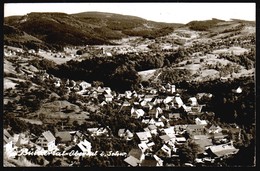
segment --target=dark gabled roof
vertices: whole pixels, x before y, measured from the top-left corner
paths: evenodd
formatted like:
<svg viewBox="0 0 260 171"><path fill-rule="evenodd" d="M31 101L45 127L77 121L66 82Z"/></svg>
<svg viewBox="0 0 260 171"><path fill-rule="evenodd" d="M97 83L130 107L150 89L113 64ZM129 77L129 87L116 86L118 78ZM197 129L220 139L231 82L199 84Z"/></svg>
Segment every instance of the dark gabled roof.
<svg viewBox="0 0 260 171"><path fill-rule="evenodd" d="M65 131L61 132L56 132L55 135L56 138L59 137L61 138L61 142L68 142L72 140L72 135L69 133L71 132Z"/></svg>
<svg viewBox="0 0 260 171"><path fill-rule="evenodd" d="M142 153L141 149L137 148L134 148L132 149L131 150L129 153L129 156L133 156L135 158L139 160L141 160L141 157L143 153Z"/></svg>
<svg viewBox="0 0 260 171"><path fill-rule="evenodd" d="M141 166L146 167L153 167L157 165L157 161L154 159L146 159L142 161Z"/></svg>

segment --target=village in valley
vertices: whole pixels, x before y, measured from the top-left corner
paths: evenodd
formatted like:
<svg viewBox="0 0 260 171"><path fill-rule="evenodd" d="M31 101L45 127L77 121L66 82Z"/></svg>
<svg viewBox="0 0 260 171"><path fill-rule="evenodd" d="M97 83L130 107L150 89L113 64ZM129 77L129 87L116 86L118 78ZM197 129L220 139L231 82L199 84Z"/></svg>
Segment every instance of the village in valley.
<svg viewBox="0 0 260 171"><path fill-rule="evenodd" d="M253 117L248 122L255 118L247 113L254 113L254 102L245 102L253 93L254 87L252 81L254 76L255 34L252 24L246 22L234 20L229 22L221 22L216 26L219 31L211 32L195 31L186 27L176 28L173 33L153 39L136 36L113 41L120 45L103 45L65 46L63 50L27 49L4 44L4 110L3 123L4 165L8 167L34 166L38 167L47 166L55 167L60 166L65 167L69 166L80 167L96 166L105 167L157 167L168 166L172 167L229 166L237 165L236 160L240 161L238 156L243 155L255 140L254 123L243 123L247 117ZM114 58L129 64L117 67L111 75L106 75L106 68L87 71L86 79L80 79L85 76L83 70L94 67L98 64L114 68L114 63L110 65ZM133 73L131 68L142 68L141 64L147 64L146 69ZM102 82L101 77L95 75L90 77L97 70L108 80ZM240 61L234 57L249 56ZM159 60L151 61L147 57L154 57ZM147 61L139 60L138 56L144 57ZM177 72L178 76L171 76ZM225 29L221 30L222 24ZM240 107L244 110L239 112Z"/></svg>

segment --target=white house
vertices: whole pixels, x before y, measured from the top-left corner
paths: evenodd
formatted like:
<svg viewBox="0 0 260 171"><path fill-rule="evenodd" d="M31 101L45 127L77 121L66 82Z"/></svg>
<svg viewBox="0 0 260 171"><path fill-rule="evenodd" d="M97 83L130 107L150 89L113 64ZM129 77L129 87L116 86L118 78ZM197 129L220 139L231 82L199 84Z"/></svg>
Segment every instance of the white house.
<svg viewBox="0 0 260 171"><path fill-rule="evenodd" d="M205 120L201 120L198 118L196 118L195 121L196 125L201 125L206 126L207 125L207 121Z"/></svg>
<svg viewBox="0 0 260 171"><path fill-rule="evenodd" d="M104 97L105 97L105 101L108 102L112 102L113 100L113 96L109 94L105 94Z"/></svg>
<svg viewBox="0 0 260 171"><path fill-rule="evenodd" d="M132 108L131 111L131 117L133 117L137 119L144 115L145 113L143 109L136 109Z"/></svg>
<svg viewBox="0 0 260 171"><path fill-rule="evenodd" d="M141 142L149 142L149 138L153 137L152 136L150 132L145 132L147 131L143 132L137 132L136 134Z"/></svg>
<svg viewBox="0 0 260 171"><path fill-rule="evenodd" d="M56 147L55 142L56 139L53 134L49 131L44 131L46 132L43 132L41 136L37 139L36 144L44 148L45 149L49 150L47 151L52 151L58 148Z"/></svg>
<svg viewBox="0 0 260 171"><path fill-rule="evenodd" d="M91 87L91 84L84 81L83 81L79 84L82 90L86 90L87 88Z"/></svg>
<svg viewBox="0 0 260 171"><path fill-rule="evenodd" d="M189 98L188 102L190 103L190 106L197 106L198 104L196 97L193 97Z"/></svg>
<svg viewBox="0 0 260 171"><path fill-rule="evenodd" d="M171 126L171 127L163 129L163 130L167 136L168 135L170 137L175 137L175 133L174 126Z"/></svg>
<svg viewBox="0 0 260 171"><path fill-rule="evenodd" d="M3 135L4 141L3 146L4 144L4 152L8 158L13 157L15 157L14 148L13 142L13 138L12 137L6 129L4 129Z"/></svg>
<svg viewBox="0 0 260 171"><path fill-rule="evenodd" d="M91 149L92 147L90 142L85 139L84 141L80 141L77 145L79 147L83 153L90 154L91 153Z"/></svg>

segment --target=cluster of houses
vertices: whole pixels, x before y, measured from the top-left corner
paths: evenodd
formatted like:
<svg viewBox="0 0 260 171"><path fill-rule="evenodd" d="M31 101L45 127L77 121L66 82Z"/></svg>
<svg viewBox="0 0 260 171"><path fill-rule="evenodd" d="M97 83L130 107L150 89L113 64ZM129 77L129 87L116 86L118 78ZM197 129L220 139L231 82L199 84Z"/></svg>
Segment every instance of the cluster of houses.
<svg viewBox="0 0 260 171"><path fill-rule="evenodd" d="M199 104L196 97L190 97L185 104L175 86L170 84L162 85L156 88L141 88L140 92L132 91L126 91L122 94L115 93L108 87L93 87L88 83L83 81L78 83L72 80L67 80L65 84L70 89L76 90L78 94L86 97L98 99L99 105L104 107L110 104L121 106L120 110L125 110L129 112L129 116L138 120L146 125L141 132L132 132L132 130L123 127L118 130L118 137L130 141L135 137L139 139L139 144L131 149L124 160L128 166L164 166L164 159L178 157L178 145L185 143L190 139L200 146L199 156L194 163L200 163L213 162L217 158L223 158L237 153L239 151L233 145L233 141L240 139L240 128L233 128L230 130L232 137L226 134L223 134L223 130L220 126L212 124L209 121L200 119L201 112L203 105ZM11 136L5 128L4 133L4 151L10 157L14 157L15 152L22 148L35 148L50 151L63 149L68 152L72 150L77 150L86 153L91 153L91 143L87 140L87 136L101 136L106 137L110 136L111 132L109 127L98 127L96 128L88 128L85 132L57 130L53 133L49 131L45 131L38 137L22 133ZM184 114L193 116L194 122L193 124L176 125L175 122L183 117ZM154 141L155 136L159 138L162 145L159 150L154 151L155 142ZM53 85L58 88L63 82L58 79ZM159 95L159 93L164 93L164 95Z"/></svg>
<svg viewBox="0 0 260 171"><path fill-rule="evenodd" d="M227 157L236 154L239 150L232 145L235 140L229 139L227 135L222 134L222 128L215 125L207 124L207 121L196 118L196 124L180 125L176 125L168 127L158 127L153 124L149 124L149 125L146 129L145 127L143 132L137 132L133 135L138 137L140 142L137 147L133 148L128 154L128 156L123 160L130 166L148 166L147 163L149 163L149 166L163 166L164 159L174 158L178 157L178 145L185 143L190 139L194 142L199 146L198 156L195 160L193 164L201 164L214 163L215 159L219 159ZM153 146L156 145L153 141L154 136L158 136L162 143L160 150L154 151ZM236 135L240 134L239 129L240 128L236 128L237 133ZM184 133L188 133L189 137L187 138Z"/></svg>

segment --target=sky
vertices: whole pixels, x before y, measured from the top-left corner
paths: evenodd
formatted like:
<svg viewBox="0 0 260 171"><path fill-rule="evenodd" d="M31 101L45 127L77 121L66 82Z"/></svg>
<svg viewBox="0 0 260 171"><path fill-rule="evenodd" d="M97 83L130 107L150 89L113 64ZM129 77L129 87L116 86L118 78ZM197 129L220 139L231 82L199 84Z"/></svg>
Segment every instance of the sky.
<svg viewBox="0 0 260 171"><path fill-rule="evenodd" d="M255 21L256 11L256 3L180 3L174 2L176 3L4 3L4 17L15 15L25 15L31 12L63 12L69 14L82 12L93 11L105 12L136 16L146 19L154 21L172 23L181 23L185 24L191 21L196 20L205 20L209 19L216 18L224 20L229 20L232 18L248 20Z"/></svg>

